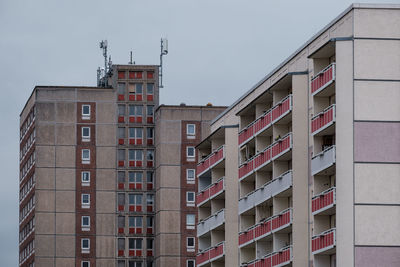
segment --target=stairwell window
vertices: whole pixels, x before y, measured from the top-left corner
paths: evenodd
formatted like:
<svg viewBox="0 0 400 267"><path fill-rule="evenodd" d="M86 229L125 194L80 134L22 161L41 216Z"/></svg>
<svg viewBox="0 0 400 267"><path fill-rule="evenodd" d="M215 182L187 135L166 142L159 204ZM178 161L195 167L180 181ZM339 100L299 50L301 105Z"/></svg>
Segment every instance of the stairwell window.
<svg viewBox="0 0 400 267"><path fill-rule="evenodd" d="M85 142L91 141L90 140L90 127L83 127L81 128L82 130L82 141Z"/></svg>
<svg viewBox="0 0 400 267"><path fill-rule="evenodd" d="M91 119L90 118L90 105L82 105L82 119L87 120Z"/></svg>
<svg viewBox="0 0 400 267"><path fill-rule="evenodd" d="M195 214L187 214L186 217L186 228L189 229L195 229Z"/></svg>
<svg viewBox="0 0 400 267"><path fill-rule="evenodd" d="M187 237L187 252L194 252L195 250L195 238L193 237Z"/></svg>
<svg viewBox="0 0 400 267"><path fill-rule="evenodd" d="M190 139L194 139L195 137L195 124L187 124L186 130L187 134L187 138Z"/></svg>
<svg viewBox="0 0 400 267"><path fill-rule="evenodd" d="M186 150L187 161L195 161L195 148L192 146L188 146L187 145Z"/></svg>
<svg viewBox="0 0 400 267"><path fill-rule="evenodd" d="M187 169L186 172L186 179L188 184L194 184L195 182L195 169Z"/></svg>
<svg viewBox="0 0 400 267"><path fill-rule="evenodd" d="M90 239L86 238L82 238L81 241L81 245L82 253L89 253L90 251Z"/></svg>
<svg viewBox="0 0 400 267"><path fill-rule="evenodd" d="M90 162L90 150L88 149L82 149L82 164L89 164Z"/></svg>

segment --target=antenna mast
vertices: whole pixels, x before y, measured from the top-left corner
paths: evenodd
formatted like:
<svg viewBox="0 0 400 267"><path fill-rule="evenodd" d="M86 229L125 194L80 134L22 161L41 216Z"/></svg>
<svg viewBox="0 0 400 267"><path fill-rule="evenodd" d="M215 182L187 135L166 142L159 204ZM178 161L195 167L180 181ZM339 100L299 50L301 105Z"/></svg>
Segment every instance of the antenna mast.
<svg viewBox="0 0 400 267"><path fill-rule="evenodd" d="M163 56L168 54L168 40L165 38L161 38L161 48L160 59L159 76L159 88L163 88L162 77L163 77L162 66L162 60Z"/></svg>

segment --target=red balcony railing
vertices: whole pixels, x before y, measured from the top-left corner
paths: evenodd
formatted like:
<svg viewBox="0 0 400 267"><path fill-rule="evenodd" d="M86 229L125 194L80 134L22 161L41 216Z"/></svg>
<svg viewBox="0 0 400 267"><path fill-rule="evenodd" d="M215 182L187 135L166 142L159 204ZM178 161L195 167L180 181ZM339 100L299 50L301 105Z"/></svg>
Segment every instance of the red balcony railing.
<svg viewBox="0 0 400 267"><path fill-rule="evenodd" d="M268 218L240 233L239 234L239 247L243 247L244 246L260 239L270 234L271 234L271 218Z"/></svg>
<svg viewBox="0 0 400 267"><path fill-rule="evenodd" d="M269 110L267 111L250 124L239 133L239 146L243 145L247 141L275 123L283 117L287 115L292 109L292 95L289 95L286 97Z"/></svg>
<svg viewBox="0 0 400 267"><path fill-rule="evenodd" d="M289 247L285 247L276 252L273 252L271 256L271 260L272 264L271 266L283 266L290 263L292 260L292 248L290 245Z"/></svg>
<svg viewBox="0 0 400 267"><path fill-rule="evenodd" d="M327 108L323 111L316 115L311 119L311 131L313 135L317 134L318 133L325 129L334 123L336 118L335 119L336 114L335 109L335 103Z"/></svg>
<svg viewBox="0 0 400 267"><path fill-rule="evenodd" d="M293 247L289 246L283 248L278 251L268 254L259 259L254 260L246 264L240 266L253 267L267 267L284 266L288 264L292 261L293 256L292 252L292 248Z"/></svg>
<svg viewBox="0 0 400 267"><path fill-rule="evenodd" d="M332 83L335 79L335 63L332 63L332 64L328 66L313 77L311 81L311 91L312 95L314 95L321 91Z"/></svg>
<svg viewBox="0 0 400 267"><path fill-rule="evenodd" d="M197 206L199 206L216 196L224 191L224 179L223 177L219 179L215 182L216 183L211 184L204 189L196 195L196 202Z"/></svg>
<svg viewBox="0 0 400 267"><path fill-rule="evenodd" d="M334 228L323 232L319 235L313 236L312 239L312 254L317 254L331 249L335 247L336 243L336 229Z"/></svg>
<svg viewBox="0 0 400 267"><path fill-rule="evenodd" d="M292 223L292 208L289 208L272 217L271 220L272 227L271 228L272 232L275 232L287 227Z"/></svg>
<svg viewBox="0 0 400 267"><path fill-rule="evenodd" d="M224 159L225 156L224 151L224 146L221 146L209 155L199 163L197 165L197 175L199 176L204 173Z"/></svg>
<svg viewBox="0 0 400 267"><path fill-rule="evenodd" d="M292 105L292 95L289 95L286 97L277 104L272 108L272 123L274 123L291 111Z"/></svg>
<svg viewBox="0 0 400 267"><path fill-rule="evenodd" d="M219 258L223 257L225 252L224 249L224 242L220 242L222 243L219 243L213 247L207 249L197 254L196 258L196 262L197 266L201 266L211 262Z"/></svg>
<svg viewBox="0 0 400 267"><path fill-rule="evenodd" d="M242 180L253 172L264 166L273 160L279 157L289 151L292 147L292 134L288 132L288 134L281 138L277 141L260 152L241 165L239 167L239 180Z"/></svg>
<svg viewBox="0 0 400 267"><path fill-rule="evenodd" d="M333 187L317 195L312 198L312 211L313 215L314 215L332 207L336 204L336 189L337 188Z"/></svg>
<svg viewBox="0 0 400 267"><path fill-rule="evenodd" d="M291 132L272 144L271 149L271 155L272 159L274 159L280 156L290 150L292 146L292 137Z"/></svg>

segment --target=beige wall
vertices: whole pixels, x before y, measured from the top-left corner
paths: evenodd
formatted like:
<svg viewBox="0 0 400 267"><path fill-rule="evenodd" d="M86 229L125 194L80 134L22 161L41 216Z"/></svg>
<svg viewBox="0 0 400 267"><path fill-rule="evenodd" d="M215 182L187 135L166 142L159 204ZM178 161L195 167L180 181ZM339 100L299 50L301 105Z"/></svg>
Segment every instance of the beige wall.
<svg viewBox="0 0 400 267"><path fill-rule="evenodd" d="M353 244L353 235L354 231L353 224L353 133L353 94L351 93L353 90L353 45L352 41L341 41L336 43L336 53L337 67L336 76L336 121L336 196L337 202L336 207L337 229L336 233L337 247L336 253L337 255L337 266L353 266L354 261Z"/></svg>
<svg viewBox="0 0 400 267"><path fill-rule="evenodd" d="M368 204L366 203L387 204L395 204L400 202L400 193L399 195L400 187L400 164L363 164L355 164L355 199L356 203L361 203Z"/></svg>
<svg viewBox="0 0 400 267"><path fill-rule="evenodd" d="M400 246L400 233L399 229L400 215L400 206L355 206L355 222L357 226L355 233L355 241L356 245L390 246Z"/></svg>
<svg viewBox="0 0 400 267"><path fill-rule="evenodd" d="M399 102L400 96L400 82L392 82L384 81L380 82L376 81L355 81L354 96L355 120L368 120L391 121L400 121L400 106Z"/></svg>

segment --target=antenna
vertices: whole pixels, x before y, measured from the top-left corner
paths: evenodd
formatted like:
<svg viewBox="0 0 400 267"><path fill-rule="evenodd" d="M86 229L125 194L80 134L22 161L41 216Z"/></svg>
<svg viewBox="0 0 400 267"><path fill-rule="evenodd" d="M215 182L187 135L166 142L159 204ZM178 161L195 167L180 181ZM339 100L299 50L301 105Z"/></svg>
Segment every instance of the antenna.
<svg viewBox="0 0 400 267"><path fill-rule="evenodd" d="M163 74L162 71L162 58L163 56L168 54L168 40L165 38L161 38L161 45L160 62L159 79L159 88L163 88L162 79Z"/></svg>
<svg viewBox="0 0 400 267"><path fill-rule="evenodd" d="M105 68L105 73L107 73L107 46L108 48L107 40L102 40L100 43L100 47L103 51L103 54L105 62L104 64Z"/></svg>
<svg viewBox="0 0 400 267"><path fill-rule="evenodd" d="M131 50L130 52L130 61L127 63L131 65L133 64L133 54Z"/></svg>

